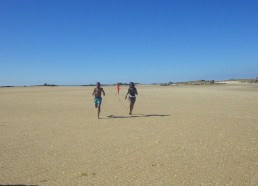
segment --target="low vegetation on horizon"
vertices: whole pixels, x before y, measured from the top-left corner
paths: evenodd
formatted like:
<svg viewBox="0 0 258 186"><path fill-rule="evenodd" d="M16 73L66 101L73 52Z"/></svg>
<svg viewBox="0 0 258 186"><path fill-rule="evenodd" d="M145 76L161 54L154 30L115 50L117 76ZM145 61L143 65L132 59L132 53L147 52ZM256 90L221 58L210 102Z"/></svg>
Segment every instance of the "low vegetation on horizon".
<svg viewBox="0 0 258 186"><path fill-rule="evenodd" d="M152 85L168 86L172 85L211 85L220 84L217 82L222 82L224 81L206 80L197 80L193 81L189 81L179 82L174 82L176 83L169 81L171 82L163 83L152 83ZM256 79L233 79L223 80L226 81L238 81L244 83L258 83L258 77L254 78ZM50 87L61 86L59 85L45 83L42 85L37 85L25 86L25 85L22 87L28 87L41 86L45 86ZM86 84L84 85L72 85L75 86L97 86L94 84ZM123 83L119 82L118 84L122 86L127 86L130 84L128 83ZM15 86L11 86L8 85L4 86L0 86L2 88L17 87ZM117 84L104 84L101 86L108 86L115 85ZM135 85L139 85L142 83L135 83Z"/></svg>

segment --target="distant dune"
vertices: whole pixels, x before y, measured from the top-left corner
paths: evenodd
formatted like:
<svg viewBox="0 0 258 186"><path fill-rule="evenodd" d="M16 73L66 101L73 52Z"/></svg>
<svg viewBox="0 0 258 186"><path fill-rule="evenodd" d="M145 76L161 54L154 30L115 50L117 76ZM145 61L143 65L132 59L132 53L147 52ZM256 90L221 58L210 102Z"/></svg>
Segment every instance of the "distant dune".
<svg viewBox="0 0 258 186"><path fill-rule="evenodd" d="M247 84L254 83L258 83L258 78L254 79L238 79L226 80L218 82L217 83L232 84Z"/></svg>
<svg viewBox="0 0 258 186"><path fill-rule="evenodd" d="M220 81L216 83L225 84L243 84L244 83L249 84L249 82L245 82L237 81L238 80L232 81L233 80L229 81L231 80L228 80L224 81Z"/></svg>

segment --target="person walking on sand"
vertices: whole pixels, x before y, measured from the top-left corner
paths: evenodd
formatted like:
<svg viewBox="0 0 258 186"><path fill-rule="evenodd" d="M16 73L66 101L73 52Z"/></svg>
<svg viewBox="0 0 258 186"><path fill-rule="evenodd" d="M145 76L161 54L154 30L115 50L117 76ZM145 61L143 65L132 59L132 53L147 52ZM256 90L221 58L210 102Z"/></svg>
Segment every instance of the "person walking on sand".
<svg viewBox="0 0 258 186"><path fill-rule="evenodd" d="M117 83L116 88L119 96L120 87L120 83Z"/></svg>
<svg viewBox="0 0 258 186"><path fill-rule="evenodd" d="M125 97L126 100L129 93L130 110L129 115L132 115L132 113L136 99L136 95L138 95L137 88L136 90L135 86L133 82L130 82L128 91Z"/></svg>
<svg viewBox="0 0 258 186"><path fill-rule="evenodd" d="M102 100L102 96L101 96L103 92L104 97L105 96L105 92L104 92L103 88L100 87L100 83L98 81L96 84L96 88L94 90L92 94L94 97L95 108L99 109L98 110L97 115L99 120L100 118L100 113Z"/></svg>

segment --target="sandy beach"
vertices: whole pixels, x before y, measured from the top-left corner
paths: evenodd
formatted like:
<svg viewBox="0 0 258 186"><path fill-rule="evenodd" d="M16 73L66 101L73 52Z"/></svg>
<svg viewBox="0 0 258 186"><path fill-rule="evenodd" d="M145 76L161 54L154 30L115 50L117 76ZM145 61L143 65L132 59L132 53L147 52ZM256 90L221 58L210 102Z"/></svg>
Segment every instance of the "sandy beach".
<svg viewBox="0 0 258 186"><path fill-rule="evenodd" d="M97 119L97 113L94 107L92 93L94 87L24 87L0 88L0 185L131 185L240 185L258 185L258 84L229 84L227 85L199 86L137 86L138 94L133 115L129 117L129 103L124 98L128 87L121 86L120 95L117 94L115 86L103 86L106 95L103 99L101 114L101 119Z"/></svg>

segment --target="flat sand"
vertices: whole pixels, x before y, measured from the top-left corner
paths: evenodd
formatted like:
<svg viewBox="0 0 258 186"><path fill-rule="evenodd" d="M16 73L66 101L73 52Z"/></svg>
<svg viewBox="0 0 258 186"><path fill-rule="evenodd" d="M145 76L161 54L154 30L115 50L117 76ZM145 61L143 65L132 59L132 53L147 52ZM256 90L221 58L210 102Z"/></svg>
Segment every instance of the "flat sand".
<svg viewBox="0 0 258 186"><path fill-rule="evenodd" d="M258 185L258 86L253 84L236 85L188 86L137 86L139 94L137 98L133 115L129 117L129 102L124 99L127 87L121 87L120 95L117 95L115 87L108 86L104 87L106 95L103 99L101 115L102 119L98 119L91 94L94 87L28 87L0 88L0 185L126 185L241 185Z"/></svg>

